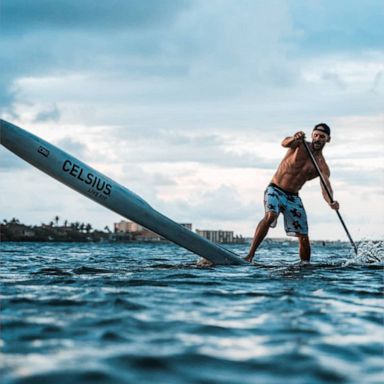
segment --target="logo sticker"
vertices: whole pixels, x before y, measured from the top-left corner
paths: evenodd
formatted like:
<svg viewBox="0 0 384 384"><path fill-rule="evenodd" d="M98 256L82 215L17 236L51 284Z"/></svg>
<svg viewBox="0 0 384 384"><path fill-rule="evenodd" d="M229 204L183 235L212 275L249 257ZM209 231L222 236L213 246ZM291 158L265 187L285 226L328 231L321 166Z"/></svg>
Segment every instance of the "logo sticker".
<svg viewBox="0 0 384 384"><path fill-rule="evenodd" d="M49 150L41 146L38 149L38 153L42 154L43 156L48 157L50 153Z"/></svg>

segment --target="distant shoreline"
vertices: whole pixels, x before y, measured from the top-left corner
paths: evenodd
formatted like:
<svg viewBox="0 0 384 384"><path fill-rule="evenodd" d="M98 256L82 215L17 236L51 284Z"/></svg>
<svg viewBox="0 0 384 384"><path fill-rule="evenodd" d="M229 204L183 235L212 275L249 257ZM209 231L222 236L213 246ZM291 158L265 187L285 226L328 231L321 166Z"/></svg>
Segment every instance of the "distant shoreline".
<svg viewBox="0 0 384 384"><path fill-rule="evenodd" d="M173 244L172 242L165 239L163 240L158 240L154 241L150 240L119 240L112 238L104 238L96 240L87 238L83 239L70 240L58 239L36 239L32 238L26 239L6 239L0 238L0 243L4 244L7 243L49 243L53 244L66 243L90 243L97 244L104 243L137 244L150 244L152 245L157 244L161 245L168 244ZM335 240L336 241L328 240L314 240L310 242L314 246L333 246L348 245L349 243L345 241ZM272 245L288 246L293 244L296 242L295 239L283 241L280 239L272 238L268 238L262 243ZM248 238L245 242L241 243L219 243L222 245L229 246L248 245L252 242ZM382 241L380 240L370 240L373 241Z"/></svg>
<svg viewBox="0 0 384 384"><path fill-rule="evenodd" d="M62 225L58 226L58 220L56 220L56 224L52 221L48 224L29 226L22 223L18 220L14 218L8 222L6 219L0 225L0 242L23 242L60 243L98 243L102 242L117 243L149 243L153 244L157 243L162 244L169 243L169 241L161 237L151 238L137 238L114 233L106 226L103 230L93 229L91 224L87 224L76 222L71 224L66 220ZM269 237L263 241L267 244L273 244L288 245L297 241L296 237L283 237L279 238ZM348 242L344 240L311 240L311 244L315 245L324 246L347 244ZM249 237L241 238L242 242L225 242L219 243L224 245L249 244L253 239ZM375 242L384 240L370 239L366 239L356 242L371 241Z"/></svg>
<svg viewBox="0 0 384 384"><path fill-rule="evenodd" d="M56 220L56 224L52 221L48 224L29 226L22 223L17 219L13 218L11 221L4 220L0 225L0 241L3 242L98 242L107 240L110 236L112 232L108 228L104 231L93 229L90 223L87 224L78 222L71 223L66 220L63 225L58 226L58 217Z"/></svg>

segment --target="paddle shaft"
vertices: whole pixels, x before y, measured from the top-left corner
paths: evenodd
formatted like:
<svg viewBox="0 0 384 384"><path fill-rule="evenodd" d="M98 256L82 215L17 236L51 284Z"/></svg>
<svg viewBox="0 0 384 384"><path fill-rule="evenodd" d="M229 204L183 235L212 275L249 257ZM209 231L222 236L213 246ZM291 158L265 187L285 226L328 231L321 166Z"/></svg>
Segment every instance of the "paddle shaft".
<svg viewBox="0 0 384 384"><path fill-rule="evenodd" d="M332 204L334 201L332 196L327 185L319 167L307 143L304 139L303 144L320 178L322 185L327 193L327 194ZM352 238L349 232L339 211L340 210L336 210L337 215L345 231L354 250L356 255L357 255L357 247Z"/></svg>

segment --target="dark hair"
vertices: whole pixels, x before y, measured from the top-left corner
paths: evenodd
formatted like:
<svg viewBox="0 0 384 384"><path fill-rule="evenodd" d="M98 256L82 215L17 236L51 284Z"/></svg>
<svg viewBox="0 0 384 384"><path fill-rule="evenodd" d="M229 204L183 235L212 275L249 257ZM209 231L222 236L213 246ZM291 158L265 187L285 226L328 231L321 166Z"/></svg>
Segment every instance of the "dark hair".
<svg viewBox="0 0 384 384"><path fill-rule="evenodd" d="M329 136L330 136L331 131L329 126L327 124L323 123L320 123L316 125L315 126L313 130L317 130L321 131L325 133Z"/></svg>

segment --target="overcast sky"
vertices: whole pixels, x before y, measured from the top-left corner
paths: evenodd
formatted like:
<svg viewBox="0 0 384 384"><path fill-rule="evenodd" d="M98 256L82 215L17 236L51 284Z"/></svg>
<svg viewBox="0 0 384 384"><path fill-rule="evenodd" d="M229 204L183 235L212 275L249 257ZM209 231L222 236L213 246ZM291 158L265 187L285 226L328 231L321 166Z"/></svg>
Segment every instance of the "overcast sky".
<svg viewBox="0 0 384 384"><path fill-rule="evenodd" d="M335 197L341 203L341 212L354 238L383 238L384 100L384 2L380 0L284 0L129 0L100 1L86 0L1 0L0 93L1 117L38 135L79 158L143 197L155 208L179 222L192 222L194 228L231 230L249 237L263 214L263 192L285 152L279 142L300 129L309 134L315 124L324 121L332 127L332 142L323 150L330 168ZM55 181L0 147L1 219L17 218L28 225L49 222L57 215L63 220L89 222L99 229L123 218ZM305 184L301 193L309 218L310 236L315 239L347 239L336 215L323 200L318 179ZM270 237L285 236L281 219L278 228L270 231Z"/></svg>

